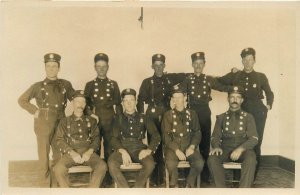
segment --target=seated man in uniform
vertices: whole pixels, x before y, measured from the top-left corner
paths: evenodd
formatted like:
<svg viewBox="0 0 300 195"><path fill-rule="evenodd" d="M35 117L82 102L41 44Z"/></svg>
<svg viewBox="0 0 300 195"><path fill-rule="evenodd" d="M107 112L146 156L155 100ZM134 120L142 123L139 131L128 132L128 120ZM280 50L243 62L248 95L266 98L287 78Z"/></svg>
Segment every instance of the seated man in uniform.
<svg viewBox="0 0 300 195"><path fill-rule="evenodd" d="M241 105L243 101L243 91L241 87L234 86L228 94L229 110L222 114L217 116L215 125L211 140L212 150L210 151L210 155L208 159L208 165L216 187L226 187L224 169L222 165L223 162L228 162L233 161L242 163L241 178L239 187L251 187L253 182L256 164L256 156L253 150L254 146L258 143L258 136L256 130L255 122L253 116L245 111L241 110Z"/></svg>
<svg viewBox="0 0 300 195"><path fill-rule="evenodd" d="M169 172L170 176L170 187L176 187L178 178L178 170L177 166L179 161L189 161L191 167L186 182L187 187L194 187L197 176L201 173L204 165L204 161L199 151L200 150L196 150L201 140L201 134L199 122L196 112L192 110L185 108L186 98L186 93L182 87L175 85L170 93L172 94L171 101L174 105L174 108L166 112L163 117L162 126L164 142L164 151L166 166Z"/></svg>
<svg viewBox="0 0 300 195"><path fill-rule="evenodd" d="M77 165L87 165L92 166L93 172L89 187L94 188L99 188L107 170L107 165L98 155L94 153L99 146L99 132L96 120L89 116L84 115L83 111L86 105L86 101L83 90L78 90L74 92L72 103L73 105L74 111L72 115L61 120L58 126L57 133L56 142L59 148L63 155L59 162L58 162L54 168L54 172L60 187L64 187L65 188L69 187L68 178L68 168Z"/></svg>
<svg viewBox="0 0 300 195"><path fill-rule="evenodd" d="M161 139L154 122L144 115L136 111L136 91L132 89L124 89L121 94L123 107L124 107L124 113L115 117L113 123L113 129L111 142L114 152L110 156L108 160L109 171L112 177L117 184L117 186L122 188L129 187L128 183L121 171L120 167L122 164L127 165L133 162L137 163L141 163L143 167L140 171L136 179L135 187L139 188L144 187L148 178L151 174L155 166L153 155L160 143ZM148 146L143 143L143 139L145 138L146 130L151 137L151 140Z"/></svg>

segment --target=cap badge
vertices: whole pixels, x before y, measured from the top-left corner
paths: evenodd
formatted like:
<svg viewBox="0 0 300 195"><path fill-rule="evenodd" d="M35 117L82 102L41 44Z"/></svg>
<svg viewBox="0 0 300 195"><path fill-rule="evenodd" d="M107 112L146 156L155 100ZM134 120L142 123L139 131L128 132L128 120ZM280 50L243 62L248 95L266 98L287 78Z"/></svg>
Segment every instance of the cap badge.
<svg viewBox="0 0 300 195"><path fill-rule="evenodd" d="M236 91L238 90L238 87L236 87L232 88Z"/></svg>
<svg viewBox="0 0 300 195"><path fill-rule="evenodd" d="M200 53L197 53L196 56L199 57L200 55Z"/></svg>
<svg viewBox="0 0 300 195"><path fill-rule="evenodd" d="M49 58L54 58L54 56L55 55L51 54L50 53Z"/></svg>
<svg viewBox="0 0 300 195"><path fill-rule="evenodd" d="M130 90L129 87L128 89L127 87L126 92L128 92L129 94Z"/></svg>
<svg viewBox="0 0 300 195"><path fill-rule="evenodd" d="M156 56L159 58L162 56L159 54Z"/></svg>
<svg viewBox="0 0 300 195"><path fill-rule="evenodd" d="M85 93L83 91L79 91L81 92L79 93L83 95Z"/></svg>

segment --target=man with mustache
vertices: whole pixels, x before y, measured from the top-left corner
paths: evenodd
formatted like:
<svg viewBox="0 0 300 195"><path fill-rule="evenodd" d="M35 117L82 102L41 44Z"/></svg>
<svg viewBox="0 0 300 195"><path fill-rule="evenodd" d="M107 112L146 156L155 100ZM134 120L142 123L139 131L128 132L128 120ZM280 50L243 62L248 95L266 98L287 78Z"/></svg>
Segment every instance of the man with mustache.
<svg viewBox="0 0 300 195"><path fill-rule="evenodd" d="M111 143L114 149L114 153L109 157L108 163L109 167L109 171L114 180L117 184L118 187L124 188L129 186L123 174L120 169L121 164L128 165L129 163L136 162L141 163L143 167L139 172L135 183L135 187L139 188L144 187L146 182L148 178L151 174L155 166L153 155L156 151L160 143L161 138L153 121L148 117L136 111L136 91L132 89L128 88L128 89L123 90L121 94L122 98L122 102L124 109L124 113L115 117L113 124L113 133ZM147 132L151 139L148 145L144 145L143 141Z"/></svg>
<svg viewBox="0 0 300 195"><path fill-rule="evenodd" d="M92 167L93 171L92 176L89 187L92 188L99 188L106 173L107 169L106 163L94 152L98 149L99 145L99 132L97 124L97 121L93 118L84 114L83 112L86 105L86 101L84 91L80 90L76 90L74 94L72 99L73 108L74 110L72 115L61 120L58 126L57 133L56 141L59 148L62 154L62 158L59 161L54 168L54 171L60 187L65 188L69 187L68 178L68 168L69 168L75 165L88 165Z"/></svg>
<svg viewBox="0 0 300 195"><path fill-rule="evenodd" d="M66 80L57 78L60 70L60 64L61 56L54 53L49 53L44 56L44 58L46 77L43 81L38 82L34 84L26 91L22 94L18 100L20 106L34 116L34 131L36 135L37 141L39 165L39 179L41 187L50 187L51 184L55 184L56 182L50 180L55 177L50 177L51 173L51 169L49 167L49 160L50 146L53 154L53 161L51 167L53 167L60 158L60 153L55 144L55 134L58 122L61 118L65 117L65 109L67 105L67 101L71 99L74 90L70 82ZM30 102L32 99L36 99L36 105Z"/></svg>
<svg viewBox="0 0 300 195"><path fill-rule="evenodd" d="M254 150L256 154L257 164L255 174L255 178L259 169L261 154L261 146L263 138L264 130L268 112L272 107L274 99L274 95L271 89L267 78L265 74L258 72L254 71L254 65L256 61L256 51L252 48L246 48L242 50L240 55L242 59L243 70L235 73L231 72L217 79L223 84L228 85L234 85L242 87L245 90L244 95L244 100L241 106L243 110L252 114L255 120L257 131L259 137L259 141ZM264 96L264 92L266 97L266 106L263 102Z"/></svg>
<svg viewBox="0 0 300 195"><path fill-rule="evenodd" d="M228 94L229 111L217 116L217 118L211 140L211 144L212 148L208 160L208 166L215 185L218 187L226 187L225 182L225 176L224 169L222 165L223 162L228 162L233 161L242 163L241 178L239 187L248 188L253 184L256 162L256 156L253 149L258 142L259 138L256 131L255 121L252 115L242 110L241 105L243 102L243 91L241 87L234 86L232 90Z"/></svg>

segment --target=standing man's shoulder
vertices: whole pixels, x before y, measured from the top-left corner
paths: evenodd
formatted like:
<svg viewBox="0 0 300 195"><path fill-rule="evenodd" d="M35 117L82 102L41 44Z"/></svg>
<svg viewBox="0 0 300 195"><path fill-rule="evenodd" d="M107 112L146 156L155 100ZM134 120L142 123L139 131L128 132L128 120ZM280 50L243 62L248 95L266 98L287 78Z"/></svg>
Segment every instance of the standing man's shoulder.
<svg viewBox="0 0 300 195"><path fill-rule="evenodd" d="M65 85L72 85L71 82L65 79L59 79L59 81L60 81Z"/></svg>

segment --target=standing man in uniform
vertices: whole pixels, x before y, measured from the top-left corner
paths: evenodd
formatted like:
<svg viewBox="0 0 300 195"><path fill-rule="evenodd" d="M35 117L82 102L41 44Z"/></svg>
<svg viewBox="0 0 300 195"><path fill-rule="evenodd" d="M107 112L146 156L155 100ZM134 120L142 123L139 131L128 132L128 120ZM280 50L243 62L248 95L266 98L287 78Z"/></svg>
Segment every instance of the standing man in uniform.
<svg viewBox="0 0 300 195"><path fill-rule="evenodd" d="M267 78L265 74L255 71L253 67L256 61L256 51L252 48L247 48L242 50L241 55L243 65L244 69L235 73L231 72L222 77L218 78L220 82L226 85L234 85L242 87L245 91L244 96L244 100L241 106L243 110L252 114L255 120L259 141L254 150L256 154L257 162L255 177L256 177L260 163L261 151L261 146L263 138L265 124L267 116L267 112L271 109L274 99L274 95L271 89ZM266 97L266 101L267 105L264 105L263 101L264 97L263 92L265 93Z"/></svg>
<svg viewBox="0 0 300 195"><path fill-rule="evenodd" d="M65 108L67 104L67 99L71 100L74 89L69 81L62 79L58 79L58 73L60 69L60 64L61 56L54 53L49 53L44 56L44 58L46 77L43 81L38 82L34 84L26 91L22 94L18 100L20 106L34 116L34 129L37 139L39 166L39 178L43 187L50 187L51 182L50 177L49 161L50 145L53 153L53 160L52 167L57 162L60 157L60 153L55 145L54 137L59 120L65 116ZM36 99L36 105L29 102L33 99Z"/></svg>
<svg viewBox="0 0 300 195"><path fill-rule="evenodd" d="M144 104L148 104L146 115L152 120L153 120L161 136L162 134L161 127L161 123L163 115L170 107L170 89L176 84L182 82L185 78L187 74L181 73L171 73L166 74L164 73L165 63L166 57L162 54L154 54L152 57L152 68L154 71L154 76L144 79L139 90L139 93L137 103L137 109L139 113L144 113ZM162 145L159 145L158 149L154 155L154 158L157 164L151 178L151 182L155 185L158 186L163 183L164 173L164 164L162 150Z"/></svg>
<svg viewBox="0 0 300 195"><path fill-rule="evenodd" d="M158 147L160 143L160 136L154 123L151 119L143 114L136 112L136 91L128 88L122 91L122 102L124 109L124 113L115 117L113 125L113 133L111 143L114 149L114 153L110 156L108 161L109 169L111 175L116 183L118 187L124 188L125 187L129 187L127 182L125 178L120 169L121 164L128 165L129 163L136 162L141 163L143 167L140 171L136 180L135 187L139 188L144 187L146 182L148 178L151 174L155 166L155 163L152 155L154 154ZM143 138L144 140L147 132L150 136L151 140L147 147L143 142Z"/></svg>
<svg viewBox="0 0 300 195"><path fill-rule="evenodd" d="M209 155L211 134L211 111L208 103L212 100L211 93L211 88L220 91L227 91L232 87L225 86L219 83L217 79L207 75L203 74L203 70L205 66L206 62L205 57L205 52L196 52L191 55L192 62L192 66L194 69L194 74L189 75L180 85L187 92L187 96L188 108L189 108L197 112L202 134L202 138L199 147L201 153L205 160L204 168L201 174L201 181L208 183L209 179L209 170L207 164L207 159Z"/></svg>
<svg viewBox="0 0 300 195"><path fill-rule="evenodd" d="M100 142L103 137L104 154L104 158L107 163L108 156L112 153L112 149L110 143L112 127L112 121L115 114L121 114L122 110L120 92L117 82L108 78L107 74L109 67L109 58L106 54L102 53L95 54L94 61L95 65L94 66L97 76L95 79L87 83L84 90L87 97L87 106L86 110L87 114L97 119L100 132ZM111 182L111 178L108 174L104 180L105 185L110 185L112 181ZM100 147L96 151L97 154L100 155Z"/></svg>
<svg viewBox="0 0 300 195"><path fill-rule="evenodd" d="M169 172L170 176L170 187L176 187L178 178L178 170L177 166L179 161L189 161L191 167L186 182L187 187L194 187L197 176L201 173L204 165L204 161L199 151L197 148L201 140L201 132L198 118L196 112L192 110L185 108L185 103L187 99L186 92L184 89L175 85L172 91L172 101L175 105L175 107L165 113L163 118L162 125L164 146L164 150L166 166Z"/></svg>
<svg viewBox="0 0 300 195"><path fill-rule="evenodd" d="M68 168L77 165L86 165L91 166L93 170L92 177L90 182L89 187L94 188L99 188L106 173L107 169L106 163L96 154L95 155L94 151L99 148L100 141L99 136L99 132L96 119L86 115L85 116L83 112L86 105L86 100L84 95L84 91L78 89L73 95L72 102L74 110L73 115L63 118L59 123L57 131L56 142L59 149L63 156L54 168L54 171L60 187L65 188L69 187L68 178Z"/></svg>
<svg viewBox="0 0 300 195"><path fill-rule="evenodd" d="M241 178L239 185L240 187L247 188L251 187L254 177L256 162L256 156L253 150L254 146L258 143L258 136L256 130L255 122L253 116L249 113L246 112L241 109L241 105L243 101L242 90L240 87L235 86L228 94L229 110L222 114L217 116L217 118L211 140L212 148L210 152L210 156L208 159L208 165L216 187L220 187L222 188L226 187L225 182L225 175L223 166L223 162L237 161L242 163Z"/></svg>

